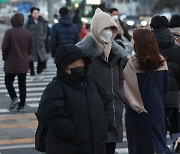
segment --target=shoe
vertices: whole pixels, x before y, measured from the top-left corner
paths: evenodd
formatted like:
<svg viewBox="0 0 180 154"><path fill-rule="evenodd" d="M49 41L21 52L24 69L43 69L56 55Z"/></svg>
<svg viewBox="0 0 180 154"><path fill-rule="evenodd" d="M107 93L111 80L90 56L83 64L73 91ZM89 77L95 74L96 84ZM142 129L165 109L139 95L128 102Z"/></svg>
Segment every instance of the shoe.
<svg viewBox="0 0 180 154"><path fill-rule="evenodd" d="M43 80L44 78L41 74L37 74L35 80Z"/></svg>
<svg viewBox="0 0 180 154"><path fill-rule="evenodd" d="M35 75L31 75L29 79L31 81L32 81L36 80L36 76Z"/></svg>
<svg viewBox="0 0 180 154"><path fill-rule="evenodd" d="M25 112L25 108L23 107L18 107L17 110L19 112Z"/></svg>
<svg viewBox="0 0 180 154"><path fill-rule="evenodd" d="M9 110L11 110L15 108L20 102L21 101L17 98L19 97L17 97L13 99L9 107Z"/></svg>

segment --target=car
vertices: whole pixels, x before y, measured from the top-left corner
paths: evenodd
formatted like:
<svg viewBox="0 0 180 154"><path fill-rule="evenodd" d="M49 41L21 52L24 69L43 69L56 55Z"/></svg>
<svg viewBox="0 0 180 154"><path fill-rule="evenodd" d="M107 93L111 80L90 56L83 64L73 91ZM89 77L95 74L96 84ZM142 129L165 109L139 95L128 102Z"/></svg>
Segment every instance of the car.
<svg viewBox="0 0 180 154"><path fill-rule="evenodd" d="M123 15L121 16L120 17L120 18L124 23L125 28L129 29L133 29L139 27L145 27L147 25L147 21L143 20L141 20L138 16L128 15Z"/></svg>

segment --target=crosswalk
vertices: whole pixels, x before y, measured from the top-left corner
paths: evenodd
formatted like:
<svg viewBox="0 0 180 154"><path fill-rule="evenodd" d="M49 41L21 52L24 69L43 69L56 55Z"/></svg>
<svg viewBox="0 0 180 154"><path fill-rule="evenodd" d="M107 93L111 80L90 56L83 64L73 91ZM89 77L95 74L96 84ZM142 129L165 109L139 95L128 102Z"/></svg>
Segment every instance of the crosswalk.
<svg viewBox="0 0 180 154"><path fill-rule="evenodd" d="M30 78L29 72L27 75L27 92L26 105L28 108L32 108L36 110L39 104L40 99L43 91L47 85L53 78L56 74L56 69L53 59L49 59L47 64L47 68L42 72L43 80L36 80L32 81ZM116 153L114 154L128 154L127 141L126 137L124 134L123 142L117 144ZM6 95L4 96L9 97L4 82L4 78L3 65L0 65L0 94L2 95ZM0 108L0 114L3 113L7 113L11 112L8 109L8 105L4 108ZM17 78L14 83L14 87L15 87L17 94L18 92L18 87ZM36 64L35 62L35 66L36 68ZM166 137L169 138L169 136ZM0 101L1 103L1 99Z"/></svg>
<svg viewBox="0 0 180 154"><path fill-rule="evenodd" d="M26 107L35 109L36 110L39 104L40 99L43 91L47 85L53 78L56 74L56 69L55 65L53 61L53 59L49 59L47 63L47 68L42 72L43 80L36 80L32 81L30 78L30 74L28 72L27 77L26 83L27 87L27 94L26 103ZM7 97L9 97L7 90L4 83L4 78L3 65L0 65L0 94L4 95ZM125 137L124 140L124 145L120 145L122 146L116 149L116 154L120 154L119 153L123 154L127 154L128 152L127 145L127 141ZM8 109L8 105L4 108L0 108L0 113L7 113L7 115L10 111ZM17 77L14 82L14 86L17 93L18 95L18 86ZM36 64L35 62L35 66L36 68Z"/></svg>
<svg viewBox="0 0 180 154"><path fill-rule="evenodd" d="M26 106L29 107L33 108L37 108L43 91L49 82L52 80L56 73L56 69L55 65L53 61L53 59L49 59L47 64L47 68L42 72L42 75L43 79L41 80L31 80L30 75L28 72L26 80L27 84L27 91ZM7 90L5 86L4 79L3 65L1 65L0 68L0 94L5 95L7 97L9 97ZM18 84L17 77L14 82L14 86L17 93L18 95ZM8 107L7 105L7 108L2 109L1 107L0 112L0 113L5 112L9 112ZM35 69L37 64L35 62Z"/></svg>

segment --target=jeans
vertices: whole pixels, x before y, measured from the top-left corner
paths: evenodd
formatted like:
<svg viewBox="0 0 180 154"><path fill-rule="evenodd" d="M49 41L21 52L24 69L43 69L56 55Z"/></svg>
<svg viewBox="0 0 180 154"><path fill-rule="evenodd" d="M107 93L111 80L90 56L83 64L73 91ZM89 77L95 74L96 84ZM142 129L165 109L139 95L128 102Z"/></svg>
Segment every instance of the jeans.
<svg viewBox="0 0 180 154"><path fill-rule="evenodd" d="M21 107L25 106L26 96L26 73L5 73L5 83L6 87L11 99L13 100L13 99L17 97L15 89L13 85L14 80L17 75L18 78L18 82L19 90L20 100L19 107Z"/></svg>

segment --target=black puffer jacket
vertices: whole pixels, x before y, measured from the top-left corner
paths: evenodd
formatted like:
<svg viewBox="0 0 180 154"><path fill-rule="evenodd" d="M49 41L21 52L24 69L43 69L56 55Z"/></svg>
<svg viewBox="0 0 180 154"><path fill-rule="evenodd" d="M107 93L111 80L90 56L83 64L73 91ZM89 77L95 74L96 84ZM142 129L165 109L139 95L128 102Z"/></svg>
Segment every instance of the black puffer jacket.
<svg viewBox="0 0 180 154"><path fill-rule="evenodd" d="M43 93L37 113L40 120L46 123L48 127L48 132L46 140L46 153L53 154L86 154L84 153L93 154L105 154L105 145L107 137L108 125L112 127L113 121L112 110L112 99L97 82L89 77L87 77L82 81L78 83L73 84L61 77L61 73L58 73L58 75L46 88ZM63 48L64 52L60 52L56 59L56 63L58 71L62 72L65 66L75 60L83 57L87 58L87 56L78 49L75 49L74 47L70 49Z"/></svg>
<svg viewBox="0 0 180 154"><path fill-rule="evenodd" d="M176 44L174 39L173 36L168 28L160 28L162 29L157 29L153 31L157 39L161 54L166 58L168 66L170 79L170 87L168 92L164 97L164 101L165 107L173 107L177 108L180 104L179 94L180 88L180 46Z"/></svg>

